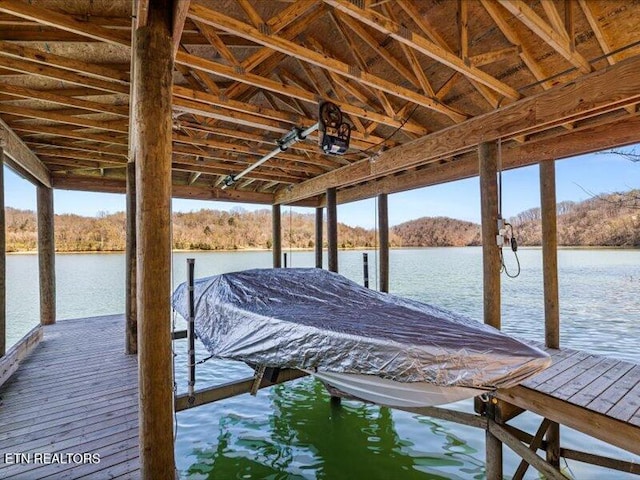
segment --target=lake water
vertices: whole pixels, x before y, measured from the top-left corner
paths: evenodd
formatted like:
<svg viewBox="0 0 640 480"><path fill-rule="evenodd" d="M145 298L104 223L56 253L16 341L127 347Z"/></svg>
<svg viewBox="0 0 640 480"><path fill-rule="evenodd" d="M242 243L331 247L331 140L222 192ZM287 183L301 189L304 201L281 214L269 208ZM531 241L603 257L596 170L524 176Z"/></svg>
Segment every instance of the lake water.
<svg viewBox="0 0 640 480"><path fill-rule="evenodd" d="M307 378L260 391L256 397L244 395L177 414L176 452L179 470L190 478L215 479L324 479L328 480L445 479L484 479L484 432L444 421L344 400L341 407L333 407L321 384ZM597 250L563 250L559 251L561 323L561 344L640 363L640 250ZM396 249L390 253L392 293L443 306L477 319L482 319L482 278L480 248ZM64 319L124 312L124 254L63 254L56 257L58 319ZM523 249L519 251L523 274L516 279L503 278L503 329L511 334L539 341L544 339L541 250ZM38 322L37 256L33 255L10 255L7 264L8 312L8 342L14 343ZM196 275L200 277L230 271L271 266L271 252L197 253L174 253L174 285L184 281L186 258L196 257ZM252 371L237 362L210 361L198 366L198 388L246 376ZM563 442L568 447L639 462L640 458L562 427ZM620 479L637 477L575 462L563 463L565 473L577 479ZM339 254L340 273L356 281L362 282L362 251L347 251ZM177 390L186 391L186 343L180 340L175 342ZM313 252L289 252L289 264L296 267L314 266ZM517 417L513 424L533 432L541 420L531 413ZM512 474L520 460L505 447L505 475ZM373 287L376 283L376 252L369 251ZM451 407L471 411L471 402L459 402ZM203 360L208 354L199 347L198 357ZM184 328L181 318L173 318L179 329ZM525 478L539 478L532 468ZM511 267L514 259L507 253L507 262Z"/></svg>

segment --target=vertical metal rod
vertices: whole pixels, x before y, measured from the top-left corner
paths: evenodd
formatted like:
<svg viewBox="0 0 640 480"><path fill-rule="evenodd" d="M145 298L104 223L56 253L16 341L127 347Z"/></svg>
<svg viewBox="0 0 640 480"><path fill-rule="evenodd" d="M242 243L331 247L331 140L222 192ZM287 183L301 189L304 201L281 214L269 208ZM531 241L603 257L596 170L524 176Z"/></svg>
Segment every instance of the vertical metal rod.
<svg viewBox="0 0 640 480"><path fill-rule="evenodd" d="M277 204L272 206L272 244L273 268L281 268L282 248L281 216L281 206Z"/></svg>
<svg viewBox="0 0 640 480"><path fill-rule="evenodd" d="M323 268L323 207L316 208L315 225L315 268Z"/></svg>
<svg viewBox="0 0 640 480"><path fill-rule="evenodd" d="M389 232L388 209L388 195L383 193L378 195L378 219L380 264L379 265L380 291L387 293L389 292Z"/></svg>
<svg viewBox="0 0 640 480"><path fill-rule="evenodd" d="M286 251L283 255L283 266L285 269L288 268L287 259L287 254Z"/></svg>
<svg viewBox="0 0 640 480"><path fill-rule="evenodd" d="M336 193L336 187L327 188L326 194L327 206L327 227L328 249L328 270L334 272L338 272L338 241L337 218Z"/></svg>
<svg viewBox="0 0 640 480"><path fill-rule="evenodd" d="M188 345L188 365L189 369L188 376L188 394L191 399L194 395L194 389L196 381L195 375L196 371L195 354L195 310L194 287L195 258L187 258L188 280L188 310L189 314L187 335Z"/></svg>
<svg viewBox="0 0 640 480"><path fill-rule="evenodd" d="M368 257L368 253L364 252L366 253L363 253L363 266L364 286L365 288L369 288L369 268Z"/></svg>

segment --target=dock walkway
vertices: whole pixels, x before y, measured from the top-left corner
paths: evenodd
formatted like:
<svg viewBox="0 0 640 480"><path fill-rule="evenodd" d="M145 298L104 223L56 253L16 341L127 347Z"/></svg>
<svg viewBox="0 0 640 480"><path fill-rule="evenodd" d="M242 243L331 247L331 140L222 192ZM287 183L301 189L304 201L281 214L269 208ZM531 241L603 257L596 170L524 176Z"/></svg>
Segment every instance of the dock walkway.
<svg viewBox="0 0 640 480"><path fill-rule="evenodd" d="M138 448L138 378L136 357L124 355L124 323L122 315L67 320L45 327L43 340L0 391L0 479L22 479L137 478L139 469ZM73 463L73 458L66 458L66 454L89 453L99 454L99 463L93 458L80 464ZM45 454L64 454L60 459ZM27 454L20 459L16 454ZM48 463L56 461L72 463Z"/></svg>
<svg viewBox="0 0 640 480"><path fill-rule="evenodd" d="M136 357L124 355L124 320L122 315L61 321L55 325L45 327L43 341L6 384L0 388L0 452L8 454L30 454L31 463L11 463L20 459L14 455L0 458L0 478L25 479L40 478L63 479L92 478L137 478L139 470L138 447L138 386ZM569 349L548 350L554 360L551 367L518 387L497 392L498 398L640 455L640 365ZM96 453L100 455L100 463L45 463L33 461L35 453Z"/></svg>

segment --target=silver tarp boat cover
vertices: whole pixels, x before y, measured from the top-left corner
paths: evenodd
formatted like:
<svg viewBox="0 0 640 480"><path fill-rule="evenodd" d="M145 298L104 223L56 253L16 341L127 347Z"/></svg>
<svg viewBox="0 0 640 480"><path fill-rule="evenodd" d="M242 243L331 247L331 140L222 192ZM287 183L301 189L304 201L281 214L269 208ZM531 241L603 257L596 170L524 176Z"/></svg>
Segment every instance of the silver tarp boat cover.
<svg viewBox="0 0 640 480"><path fill-rule="evenodd" d="M401 382L427 382L442 386L461 386L491 389L513 386L550 365L549 355L479 322L437 307L364 288L340 275L325 270L296 268L292 269L258 269L220 275L197 280L195 284L195 329L198 337L215 357L274 367L287 367L341 373L369 374ZM184 318L188 317L188 286L182 283L173 294L173 307Z"/></svg>

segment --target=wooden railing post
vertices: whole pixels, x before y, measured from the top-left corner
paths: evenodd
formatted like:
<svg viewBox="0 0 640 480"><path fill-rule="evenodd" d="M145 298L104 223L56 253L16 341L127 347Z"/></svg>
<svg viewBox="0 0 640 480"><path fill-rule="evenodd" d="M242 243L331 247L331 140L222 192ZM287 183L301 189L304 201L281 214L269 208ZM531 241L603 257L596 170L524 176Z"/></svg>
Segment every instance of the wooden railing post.
<svg viewBox="0 0 640 480"><path fill-rule="evenodd" d="M557 215L555 175L555 161L551 160L540 163L540 185L541 207L542 239L543 267L545 322L545 345L550 348L558 349L560 345L559 320L559 297L557 251ZM547 431L545 438L547 442L546 458L548 462L556 468L560 467L560 427L558 423L552 422Z"/></svg>
<svg viewBox="0 0 640 480"><path fill-rule="evenodd" d="M498 230L497 145L493 142L479 144L479 165L481 204L483 268L484 323L499 329L501 324L500 269L500 253L496 241ZM487 429L486 434L486 470L487 478L491 480L502 479L503 470L502 451L502 442ZM494 418L495 407L491 403L489 407L490 419Z"/></svg>
<svg viewBox="0 0 640 480"><path fill-rule="evenodd" d="M273 264L273 268L281 268L282 264L282 241L281 218L281 206L277 204L272 206L272 244Z"/></svg>
<svg viewBox="0 0 640 480"><path fill-rule="evenodd" d="M138 333L140 478L147 480L175 480L174 441L173 437L174 407L171 337L171 229L172 83L173 61L172 10L170 1L154 1L149 3L147 24L135 30L134 55L135 71L133 87L135 101L133 120L130 131L135 137L133 142L135 154L137 247L137 301Z"/></svg>
<svg viewBox="0 0 640 480"><path fill-rule="evenodd" d="M4 356L6 352L6 246L5 213L4 188L4 146L0 139L0 356Z"/></svg>
<svg viewBox="0 0 640 480"><path fill-rule="evenodd" d="M55 274L55 256L54 223L53 189L42 185L38 185L37 190L38 246L39 268L40 300L40 321L42 325L47 325L54 324L56 320L56 297Z"/></svg>
<svg viewBox="0 0 640 480"><path fill-rule="evenodd" d="M389 234L388 211L388 195L383 193L378 195L378 222L379 240L380 258L379 260L380 292L389 292Z"/></svg>
<svg viewBox="0 0 640 480"><path fill-rule="evenodd" d="M323 266L323 210L325 210L321 207L317 207L315 215L315 268L322 268Z"/></svg>
<svg viewBox="0 0 640 480"><path fill-rule="evenodd" d="M328 249L328 270L334 272L338 272L338 243L337 220L336 189L334 188L329 188L326 193L327 213L327 227Z"/></svg>

